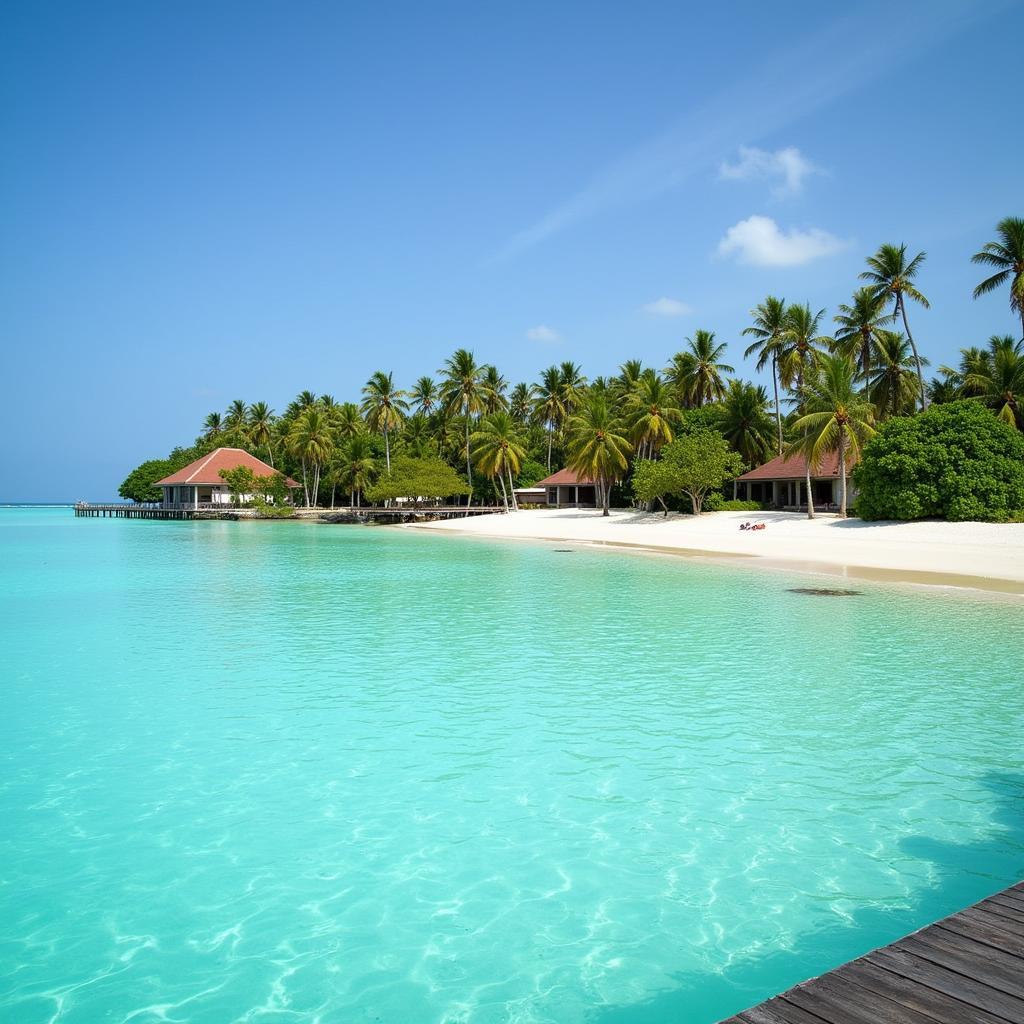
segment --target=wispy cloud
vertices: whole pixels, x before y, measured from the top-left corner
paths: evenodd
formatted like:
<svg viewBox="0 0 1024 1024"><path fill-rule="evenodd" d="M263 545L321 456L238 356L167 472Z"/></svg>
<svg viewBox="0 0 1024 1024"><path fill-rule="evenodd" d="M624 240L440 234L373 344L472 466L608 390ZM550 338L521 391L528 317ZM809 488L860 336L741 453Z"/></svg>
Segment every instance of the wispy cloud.
<svg viewBox="0 0 1024 1024"><path fill-rule="evenodd" d="M820 173L820 169L804 157L796 147L788 147L771 152L754 147L739 146L739 160L733 163L723 161L719 168L719 177L724 180L740 181L758 179L774 179L778 181L772 193L781 198L797 194L802 190L804 178L815 173Z"/></svg>
<svg viewBox="0 0 1024 1024"><path fill-rule="evenodd" d="M886 74L905 73L910 60L981 18L995 18L1012 0L980 4L965 0L936 0L923 20L916 5L890 7L877 0L801 39L788 39L784 50L653 138L603 168L572 195L506 242L491 259L504 259L528 249L569 226L610 209L656 197L700 171L712 168L723 154L777 132L810 113ZM888 25L885 33L875 31L883 20ZM858 39L858 46L849 46L849 39Z"/></svg>
<svg viewBox="0 0 1024 1024"><path fill-rule="evenodd" d="M847 243L826 231L816 228L782 230L773 219L760 215L753 215L729 228L716 249L719 255L735 255L739 263L777 267L802 265L836 252L846 247Z"/></svg>
<svg viewBox="0 0 1024 1024"><path fill-rule="evenodd" d="M642 311L651 315L663 317L677 317L692 313L692 307L677 299L666 297L662 297L640 307Z"/></svg>
<svg viewBox="0 0 1024 1024"><path fill-rule="evenodd" d="M553 328L545 324L541 324L530 328L526 332L526 338L533 341L548 343L558 343L562 338L561 334Z"/></svg>

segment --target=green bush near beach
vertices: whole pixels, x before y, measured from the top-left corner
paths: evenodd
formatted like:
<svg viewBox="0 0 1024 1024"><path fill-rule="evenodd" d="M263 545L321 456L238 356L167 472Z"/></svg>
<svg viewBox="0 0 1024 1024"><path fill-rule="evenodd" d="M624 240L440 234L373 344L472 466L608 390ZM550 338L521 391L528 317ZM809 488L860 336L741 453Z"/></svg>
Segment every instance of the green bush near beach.
<svg viewBox="0 0 1024 1024"><path fill-rule="evenodd" d="M730 511L753 512L762 511L765 507L763 503L759 501L738 499L727 499L713 492L706 497L703 507L704 511Z"/></svg>
<svg viewBox="0 0 1024 1024"><path fill-rule="evenodd" d="M853 475L859 492L855 512L865 520L912 520L931 517L957 521L1004 521L1024 518L1024 434L994 416L979 402L968 400L932 407L918 416L894 418L882 424L873 439L863 447L863 456Z"/></svg>

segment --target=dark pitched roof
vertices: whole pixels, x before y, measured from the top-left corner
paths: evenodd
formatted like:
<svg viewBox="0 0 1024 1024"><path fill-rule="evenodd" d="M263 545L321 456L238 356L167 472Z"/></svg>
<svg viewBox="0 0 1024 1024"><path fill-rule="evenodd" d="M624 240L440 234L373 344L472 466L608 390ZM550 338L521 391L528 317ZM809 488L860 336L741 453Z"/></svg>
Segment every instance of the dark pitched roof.
<svg viewBox="0 0 1024 1024"><path fill-rule="evenodd" d="M588 478L580 476L574 471L567 468L563 468L546 478L536 483L534 487L541 487L561 485L566 486L573 486L577 485L586 486L594 485L594 481Z"/></svg>
<svg viewBox="0 0 1024 1024"><path fill-rule="evenodd" d="M738 479L742 481L760 481L804 479L806 475L807 461L803 455L793 455L788 457L779 456L760 466L742 475ZM817 466L812 466L811 471L812 478L820 479L839 478L839 467L838 452L825 452ZM847 455L847 474L849 474L856 460Z"/></svg>

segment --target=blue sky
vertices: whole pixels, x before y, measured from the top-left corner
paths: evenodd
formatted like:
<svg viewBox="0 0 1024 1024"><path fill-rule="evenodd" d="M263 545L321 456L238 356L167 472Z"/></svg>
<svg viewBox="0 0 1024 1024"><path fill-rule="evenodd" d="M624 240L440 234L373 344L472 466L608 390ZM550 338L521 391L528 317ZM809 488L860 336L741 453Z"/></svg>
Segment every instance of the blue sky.
<svg viewBox="0 0 1024 1024"><path fill-rule="evenodd" d="M833 311L853 290L865 255L887 240L928 251L921 285L933 308L910 310L915 337L934 366L954 359L958 348L1015 329L1005 294L970 300L979 272L969 261L1003 215L1024 215L1024 149L1015 114L1024 2L899 4L723 3L699 10L672 3L6 3L0 10L0 324L4 385L0 414L0 500L108 498L133 465L193 439L206 413L238 397L282 407L303 387L351 399L378 367L407 385L464 345L515 380L532 380L549 363L573 358L594 376L633 356L659 367L698 326L716 331L739 369L748 310L770 292Z"/></svg>

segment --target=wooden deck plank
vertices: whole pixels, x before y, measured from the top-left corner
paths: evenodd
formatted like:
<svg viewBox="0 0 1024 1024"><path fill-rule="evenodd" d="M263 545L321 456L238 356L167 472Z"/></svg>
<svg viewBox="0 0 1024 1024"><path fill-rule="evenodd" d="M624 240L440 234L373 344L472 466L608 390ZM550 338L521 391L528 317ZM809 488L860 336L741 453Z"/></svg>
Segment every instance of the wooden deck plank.
<svg viewBox="0 0 1024 1024"><path fill-rule="evenodd" d="M1024 1024L1024 883L1019 883L960 912L816 978L807 981L731 1018L729 1024Z"/></svg>
<svg viewBox="0 0 1024 1024"><path fill-rule="evenodd" d="M834 973L839 978L848 979L864 988L871 989L901 1005L920 1012L934 1020L971 1022L969 1024L1005 1024L1005 1019L925 985L898 975L865 960L858 960L845 965Z"/></svg>
<svg viewBox="0 0 1024 1024"><path fill-rule="evenodd" d="M912 955L893 945L866 955L866 960L912 982L928 987L1009 1021L1019 1022L1024 1021L1024 1002L950 969Z"/></svg>

